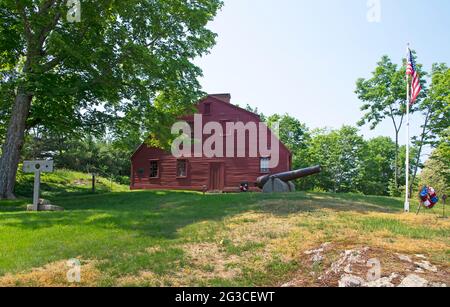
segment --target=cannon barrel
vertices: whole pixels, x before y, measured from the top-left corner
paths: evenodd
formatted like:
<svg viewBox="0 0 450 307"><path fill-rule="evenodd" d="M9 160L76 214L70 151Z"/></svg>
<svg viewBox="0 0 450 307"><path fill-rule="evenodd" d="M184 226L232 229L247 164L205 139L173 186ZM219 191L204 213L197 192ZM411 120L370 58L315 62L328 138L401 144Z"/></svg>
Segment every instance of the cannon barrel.
<svg viewBox="0 0 450 307"><path fill-rule="evenodd" d="M258 178L256 183L258 187L262 189L267 182L272 178L276 178L281 180L285 182L287 182L298 179L313 175L321 172L321 166L315 166L309 168L301 169L277 174L269 175L262 176Z"/></svg>

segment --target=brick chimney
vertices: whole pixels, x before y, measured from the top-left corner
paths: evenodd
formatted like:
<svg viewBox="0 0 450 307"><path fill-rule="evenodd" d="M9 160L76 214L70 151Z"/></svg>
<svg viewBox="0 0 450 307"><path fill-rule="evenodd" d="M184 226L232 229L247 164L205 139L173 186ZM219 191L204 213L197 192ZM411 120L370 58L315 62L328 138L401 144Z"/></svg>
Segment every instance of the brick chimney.
<svg viewBox="0 0 450 307"><path fill-rule="evenodd" d="M210 96L225 102L227 103L231 103L231 95L229 94L211 94Z"/></svg>

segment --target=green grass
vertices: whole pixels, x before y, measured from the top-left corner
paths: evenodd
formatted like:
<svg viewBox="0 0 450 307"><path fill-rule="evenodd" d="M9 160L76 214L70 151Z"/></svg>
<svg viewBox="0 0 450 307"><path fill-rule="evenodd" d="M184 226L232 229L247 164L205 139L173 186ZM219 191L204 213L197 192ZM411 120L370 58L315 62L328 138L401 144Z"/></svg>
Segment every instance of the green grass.
<svg viewBox="0 0 450 307"><path fill-rule="evenodd" d="M92 175L63 169L50 173L43 173L41 176L41 187L42 197L51 199L57 197L72 196L76 195L91 194L92 190ZM32 197L34 181L34 174L27 174L22 172L20 166L17 176L17 182L15 191L17 196L24 197ZM123 192L128 191L128 187L116 183L107 178L101 177L96 177L96 193L119 192Z"/></svg>
<svg viewBox="0 0 450 307"><path fill-rule="evenodd" d="M96 279L86 284L103 286L124 285L156 286L160 285L217 286L265 286L276 285L302 267L297 258L288 255L300 254L307 247L319 245L327 240L346 242L349 232L355 232L369 236L380 231L388 232L392 239L402 238L407 240L432 239L447 245L450 232L449 224L428 227L411 220L398 220L402 215L402 203L400 199L354 195L334 195L323 193L300 193L273 195L247 194L202 195L198 193L153 191L126 192L124 187L114 185L115 192L90 195L87 187L66 188L67 182L88 177L84 175L61 171L55 174L44 176L43 180L52 188L44 193L57 205L64 207L67 211L51 213L31 213L22 211L29 199L0 202L0 276L10 275L19 284L35 284L30 280L15 274L30 272L34 268L41 268L49 264L74 258L95 262ZM448 262L450 252L437 248L435 258ZM434 215L424 214L426 219L433 219ZM142 277L145 272L153 277Z"/></svg>

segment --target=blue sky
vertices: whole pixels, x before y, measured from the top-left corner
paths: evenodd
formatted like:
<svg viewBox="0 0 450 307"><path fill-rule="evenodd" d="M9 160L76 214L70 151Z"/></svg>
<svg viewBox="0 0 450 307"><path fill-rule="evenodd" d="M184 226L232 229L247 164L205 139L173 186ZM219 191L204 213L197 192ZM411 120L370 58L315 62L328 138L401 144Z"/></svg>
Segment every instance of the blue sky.
<svg viewBox="0 0 450 307"><path fill-rule="evenodd" d="M298 118L312 128L325 127L338 128L345 124L353 125L363 116L359 110L361 103L354 93L356 80L360 77L369 77L382 55L387 54L398 64L405 55L407 41L417 52L420 61L428 71L434 62L450 63L450 0L380 0L381 9L380 22L372 23L367 20L368 11L367 0L225 0L225 6L209 27L219 35L217 44L209 55L195 62L203 69L204 76L201 80L204 91L211 93L228 92L232 94L232 102L243 106L248 103L268 115L275 113L287 113ZM367 127L361 129L363 135L368 138L380 135L393 136L392 123L387 121L373 132ZM412 133L419 133L420 118L415 115L412 119ZM402 141L406 138L405 129L402 133Z"/></svg>

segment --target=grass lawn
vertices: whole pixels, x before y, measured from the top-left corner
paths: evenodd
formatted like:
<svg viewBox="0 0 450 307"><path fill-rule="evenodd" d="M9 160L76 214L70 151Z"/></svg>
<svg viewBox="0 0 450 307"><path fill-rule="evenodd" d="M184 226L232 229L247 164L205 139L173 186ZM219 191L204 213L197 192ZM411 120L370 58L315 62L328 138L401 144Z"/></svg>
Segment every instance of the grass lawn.
<svg viewBox="0 0 450 307"><path fill-rule="evenodd" d="M92 188L92 177L88 174L63 169L61 170L57 170L53 173L45 173L41 174L41 196L47 198L51 198L68 196L72 197L87 194L91 194ZM17 182L15 190L16 195L24 197L32 197L34 184L34 174L24 173L22 171L20 166L17 176ZM102 193L115 192L125 192L130 189L126 186L120 185L106 178L100 177L96 177L96 192L100 194Z"/></svg>
<svg viewBox="0 0 450 307"><path fill-rule="evenodd" d="M392 265L392 254L424 254L448 276L450 255L450 221L438 218L439 211L423 213L419 216L402 213L402 201L398 199L352 195L336 195L316 193L300 193L273 195L253 194L202 195L197 193L178 192L121 192L92 195L86 194L49 194L53 203L64 207L67 211L54 213L29 213L23 211L28 200L0 202L0 285L6 286L23 285L66 286L67 259L78 258L82 264L82 286L278 286L293 279L301 280L300 285L311 286L323 285L315 276L324 271L326 267L342 250L360 246L370 246L381 259L387 271ZM331 242L333 247L323 265L311 265L304 253L326 242Z"/></svg>

